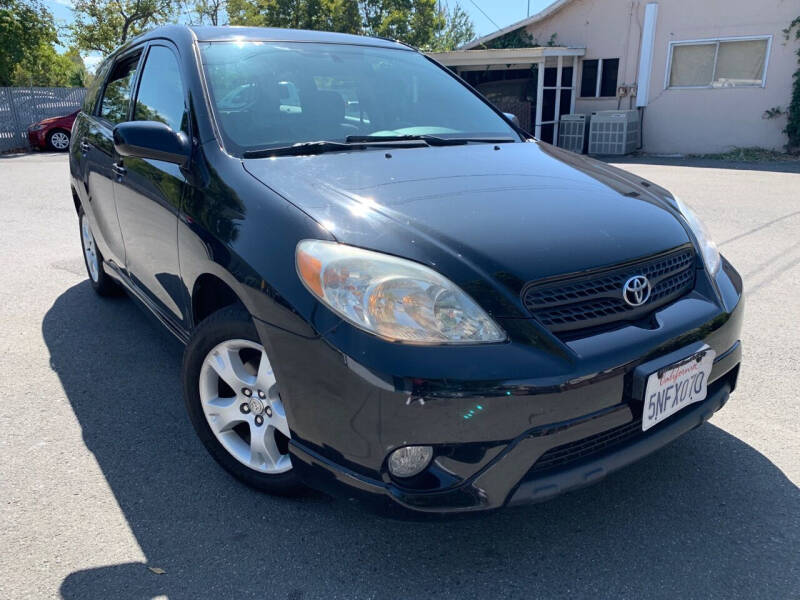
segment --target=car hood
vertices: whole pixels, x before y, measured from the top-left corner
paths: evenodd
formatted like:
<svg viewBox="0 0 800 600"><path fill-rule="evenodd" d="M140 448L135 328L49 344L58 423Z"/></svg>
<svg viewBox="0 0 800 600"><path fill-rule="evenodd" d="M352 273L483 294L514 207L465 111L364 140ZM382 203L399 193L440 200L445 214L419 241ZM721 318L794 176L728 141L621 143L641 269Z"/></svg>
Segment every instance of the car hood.
<svg viewBox="0 0 800 600"><path fill-rule="evenodd" d="M539 143L511 143L343 152L310 156L244 160L244 169L316 220L340 242L398 255L431 265L463 287L495 315L517 316L524 314L518 298L522 288L529 281L606 266L654 254L689 242L687 231L670 211L671 196L662 188L606 164Z"/></svg>
<svg viewBox="0 0 800 600"><path fill-rule="evenodd" d="M41 120L33 125L47 125L64 121L74 120L77 115L79 111L76 111L67 115L51 117Z"/></svg>

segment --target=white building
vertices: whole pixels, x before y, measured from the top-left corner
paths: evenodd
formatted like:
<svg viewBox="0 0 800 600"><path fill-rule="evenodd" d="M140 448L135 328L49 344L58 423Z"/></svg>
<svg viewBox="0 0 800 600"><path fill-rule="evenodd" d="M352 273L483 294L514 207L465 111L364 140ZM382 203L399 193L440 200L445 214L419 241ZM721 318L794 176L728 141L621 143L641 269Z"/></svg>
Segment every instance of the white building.
<svg viewBox="0 0 800 600"><path fill-rule="evenodd" d="M785 110L790 100L793 73L798 69L797 42L785 40L783 31L800 12L800 1L790 0L558 0L542 12L475 41L457 51L430 55L455 70L504 110L516 113L525 127L549 143L557 135L558 115L614 109L638 109L643 128L643 151L658 153L718 153L737 146L782 149L787 140L782 131L786 124L785 116L767 119L764 112L778 106ZM495 48L524 32L544 47Z"/></svg>

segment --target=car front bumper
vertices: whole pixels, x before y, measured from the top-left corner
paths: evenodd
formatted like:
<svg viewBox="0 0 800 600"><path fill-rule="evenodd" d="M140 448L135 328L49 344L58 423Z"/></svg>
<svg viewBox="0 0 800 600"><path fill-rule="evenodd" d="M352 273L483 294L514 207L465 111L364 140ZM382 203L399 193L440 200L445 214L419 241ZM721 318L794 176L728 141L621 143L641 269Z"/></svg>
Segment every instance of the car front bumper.
<svg viewBox="0 0 800 600"><path fill-rule="evenodd" d="M565 343L566 352L522 340L515 332L507 345L454 348L399 348L343 326L319 335L302 336L256 319L256 325L274 364L292 433L290 451L295 472L309 485L336 494L361 499L381 509L435 513L470 512L540 501L590 483L650 453L703 422L724 405L736 385L741 355L740 334L742 314L741 279L727 262L717 278L718 300L696 291L656 312L654 328L635 324ZM687 407L645 432L641 432L642 377L687 356L706 345L717 352L705 400ZM386 467L387 455L403 445L432 445L436 456L423 475L406 480L392 479ZM514 332L514 323L501 322L507 331Z"/></svg>
<svg viewBox="0 0 800 600"><path fill-rule="evenodd" d="M28 137L31 147L36 148L43 149L47 147L46 134L46 129L36 130L37 131L28 130Z"/></svg>

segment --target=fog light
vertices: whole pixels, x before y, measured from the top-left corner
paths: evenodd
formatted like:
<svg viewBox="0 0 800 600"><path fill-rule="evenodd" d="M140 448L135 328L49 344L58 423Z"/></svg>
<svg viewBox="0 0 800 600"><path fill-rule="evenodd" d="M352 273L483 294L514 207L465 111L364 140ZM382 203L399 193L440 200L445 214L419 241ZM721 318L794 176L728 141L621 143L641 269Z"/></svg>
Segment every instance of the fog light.
<svg viewBox="0 0 800 600"><path fill-rule="evenodd" d="M431 446L406 446L396 450L389 456L388 463L388 467L391 474L397 477L407 478L418 474L426 468L432 459L433 454L433 450Z"/></svg>

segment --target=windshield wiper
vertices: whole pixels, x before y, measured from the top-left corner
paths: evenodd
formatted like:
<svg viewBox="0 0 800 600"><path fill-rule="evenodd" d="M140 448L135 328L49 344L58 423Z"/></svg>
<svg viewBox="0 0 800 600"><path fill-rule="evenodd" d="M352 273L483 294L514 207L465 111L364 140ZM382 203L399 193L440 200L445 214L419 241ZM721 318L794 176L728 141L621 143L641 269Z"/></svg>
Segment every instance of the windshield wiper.
<svg viewBox="0 0 800 600"><path fill-rule="evenodd" d="M343 142L325 140L301 142L286 146L273 147L253 150L248 150L243 153L243 158L260 158L276 156L295 156L319 154L334 151L362 150L371 147L379 146L402 147L418 147L422 145L428 145L425 139L405 138L391 139L378 136L374 139L364 140L353 140L349 138L357 138L362 136L350 136Z"/></svg>
<svg viewBox="0 0 800 600"><path fill-rule="evenodd" d="M458 137L448 138L427 134L422 134L418 135L403 135L389 136L369 135L365 136L353 135L347 137L345 141L350 143L367 142L369 143L381 140L386 141L423 141L432 146L464 145L470 143L512 143L516 141L514 137L481 137L477 136L469 137Z"/></svg>
<svg viewBox="0 0 800 600"><path fill-rule="evenodd" d="M248 150L243 153L244 158L260 158L276 156L295 156L320 154L325 152L359 150L377 146L400 147L438 146L461 145L472 143L510 143L516 140L511 137L474 137L446 138L427 134L415 135L382 136L376 135L355 135L347 136L344 142L328 140L322 140L296 143L291 145Z"/></svg>

